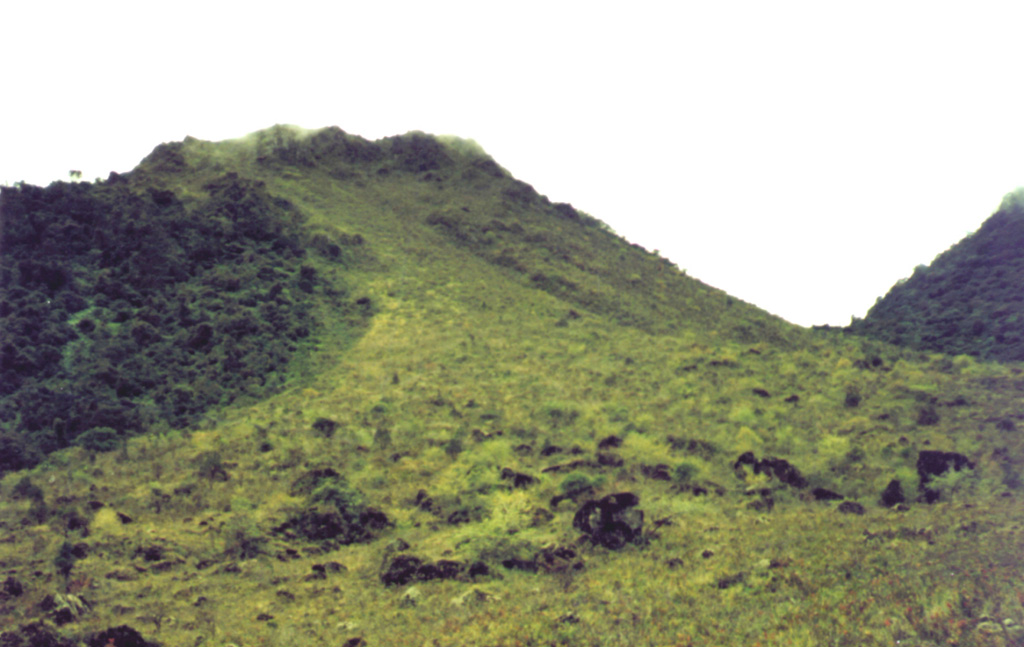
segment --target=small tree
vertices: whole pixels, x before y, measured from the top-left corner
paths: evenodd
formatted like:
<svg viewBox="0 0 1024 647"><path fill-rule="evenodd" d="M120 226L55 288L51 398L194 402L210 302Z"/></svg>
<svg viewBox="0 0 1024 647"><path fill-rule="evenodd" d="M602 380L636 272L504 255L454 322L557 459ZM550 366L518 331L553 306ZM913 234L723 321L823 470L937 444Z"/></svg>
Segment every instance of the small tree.
<svg viewBox="0 0 1024 647"><path fill-rule="evenodd" d="M54 560L54 564L67 583L75 562L77 558L74 551L74 547L70 542L64 541L60 547L58 554Z"/></svg>

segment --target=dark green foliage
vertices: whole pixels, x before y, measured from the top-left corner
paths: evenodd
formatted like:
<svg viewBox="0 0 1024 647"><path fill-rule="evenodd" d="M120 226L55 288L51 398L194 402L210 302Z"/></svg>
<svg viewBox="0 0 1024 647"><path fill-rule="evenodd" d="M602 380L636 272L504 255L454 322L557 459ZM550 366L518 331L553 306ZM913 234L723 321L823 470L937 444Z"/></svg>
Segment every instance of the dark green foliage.
<svg viewBox="0 0 1024 647"><path fill-rule="evenodd" d="M852 388L847 390L844 401L844 405L849 408L855 408L861 403L861 395L857 389Z"/></svg>
<svg viewBox="0 0 1024 647"><path fill-rule="evenodd" d="M61 544L57 555L54 559L54 564L57 568L59 573L66 579L68 578L77 558L75 554L75 550L74 545L66 541Z"/></svg>
<svg viewBox="0 0 1024 647"><path fill-rule="evenodd" d="M229 476L223 463L220 453L215 451L208 451L200 454L195 460L196 473L199 477L210 480L221 481L225 481L229 480Z"/></svg>
<svg viewBox="0 0 1024 647"><path fill-rule="evenodd" d="M682 485L686 485L696 476L699 471L699 467L693 463L687 462L683 462L677 465L673 473L673 477L676 482Z"/></svg>
<svg viewBox="0 0 1024 647"><path fill-rule="evenodd" d="M236 516L229 521L225 529L225 544L224 551L226 555L239 559L249 559L257 557L264 552L267 540L261 533L256 525L249 518L242 516Z"/></svg>
<svg viewBox="0 0 1024 647"><path fill-rule="evenodd" d="M335 421L321 417L314 421L313 426L312 424L313 429L323 436L328 438L332 437L338 425Z"/></svg>
<svg viewBox="0 0 1024 647"><path fill-rule="evenodd" d="M42 501L44 497L42 489L33 484L29 476L25 476L17 482L12 490L12 495L16 498L33 500L34 501Z"/></svg>
<svg viewBox="0 0 1024 647"><path fill-rule="evenodd" d="M367 506L363 494L350 486L343 477L331 468L314 469L293 482L291 490L293 496L306 495L306 508L277 528L278 532L295 533L310 541L341 545L368 541L390 524L386 516L378 510Z"/></svg>
<svg viewBox="0 0 1024 647"><path fill-rule="evenodd" d="M562 492L568 496L575 496L582 493L588 492L601 485L600 479L591 478L587 474L580 472L572 472L563 479L559 487Z"/></svg>
<svg viewBox="0 0 1024 647"><path fill-rule="evenodd" d="M121 439L117 431L109 427L96 427L86 431L75 439L76 444L90 451L101 452L111 451L117 448Z"/></svg>
<svg viewBox="0 0 1024 647"><path fill-rule="evenodd" d="M17 628L9 627L0 632L0 644L4 647L76 647L81 644L71 638L62 636L51 624L43 621L35 621L21 626Z"/></svg>
<svg viewBox="0 0 1024 647"><path fill-rule="evenodd" d="M4 217L0 262L0 422L4 427L0 472L30 466L42 456L91 433L83 442L96 451L108 449L113 435L131 435L160 420L180 428L190 424L211 407L227 404L243 395L257 397L283 386L291 359L318 327L312 311L316 294L329 294L335 306L348 311L355 326L371 311L348 304L343 291L307 260L300 214L288 202L272 197L261 183L228 173L202 187L206 194L185 204L174 191L147 186L144 173L137 184L128 175L107 183L4 187L0 195ZM179 144L160 146L146 162L146 170L181 171L184 163ZM339 261L346 255L342 247L321 234L319 248Z"/></svg>
<svg viewBox="0 0 1024 647"><path fill-rule="evenodd" d="M863 320L854 320L848 330L855 333L922 350L956 354L967 354L998 361L1024 361L1024 300L1019 287L1024 284L1024 212L1019 195L1010 195L980 229L937 257L929 266L918 266L910 278L896 284L884 298L880 299Z"/></svg>

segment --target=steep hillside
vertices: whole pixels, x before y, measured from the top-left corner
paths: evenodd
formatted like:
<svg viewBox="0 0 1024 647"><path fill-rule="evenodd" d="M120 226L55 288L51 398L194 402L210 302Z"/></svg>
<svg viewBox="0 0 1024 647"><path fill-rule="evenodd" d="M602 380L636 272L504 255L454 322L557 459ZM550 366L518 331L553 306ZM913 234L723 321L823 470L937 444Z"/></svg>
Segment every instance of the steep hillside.
<svg viewBox="0 0 1024 647"><path fill-rule="evenodd" d="M309 133L279 126L238 141L165 143L122 181L134 192L171 191L187 210L207 203L206 186L231 173L299 217L304 263L318 263L311 310L316 314L307 349L274 392L222 401L179 429L161 422L106 451L79 443L0 480L0 617L1 645L53 644L288 645L588 646L780 644L819 645L965 644L1010 646L1024 640L1024 513L1020 505L1024 465L1021 367L927 354L835 332L803 331L683 275L663 260L617 238L598 221L567 206L551 204L467 142L413 134L372 143L332 129ZM345 285L337 301L364 309L329 308L331 285Z"/></svg>
<svg viewBox="0 0 1024 647"><path fill-rule="evenodd" d="M997 361L1024 361L1024 269L1024 194L1018 192L1007 196L999 210L984 223L981 228L940 255L928 266L919 266L910 278L895 285L886 296L878 301L863 320L855 320L849 328L851 332L918 349L955 355L966 354Z"/></svg>

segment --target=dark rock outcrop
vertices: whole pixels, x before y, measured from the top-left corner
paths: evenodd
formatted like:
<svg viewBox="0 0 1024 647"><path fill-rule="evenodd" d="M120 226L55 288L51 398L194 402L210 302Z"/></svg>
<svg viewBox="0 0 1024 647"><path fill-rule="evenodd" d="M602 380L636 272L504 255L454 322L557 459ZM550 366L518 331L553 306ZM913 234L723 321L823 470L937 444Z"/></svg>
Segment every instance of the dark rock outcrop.
<svg viewBox="0 0 1024 647"><path fill-rule="evenodd" d="M863 515L865 513L865 509L862 504L852 501L845 501L836 508L839 512L847 514Z"/></svg>
<svg viewBox="0 0 1024 647"><path fill-rule="evenodd" d="M428 581L438 579L461 579L467 572L467 566L462 562L451 560L439 560L435 562L426 562L419 558L412 555L395 555L381 572L380 579L385 586L403 585L413 582ZM468 568L469 577L488 574L489 570L484 564L482 570L479 563L475 563Z"/></svg>
<svg viewBox="0 0 1024 647"><path fill-rule="evenodd" d="M772 457L768 457L758 460L752 452L746 452L738 457L733 466L734 471L742 478L746 475L746 466L751 467L755 475L764 474L771 478L776 478L785 484L800 489L807 487L808 481L799 471L799 470L784 459Z"/></svg>
<svg viewBox="0 0 1024 647"><path fill-rule="evenodd" d="M536 483L536 478L527 474L514 471L508 468L503 468L500 474L500 478L503 480L511 481L512 489L518 489L525 488Z"/></svg>
<svg viewBox="0 0 1024 647"><path fill-rule="evenodd" d="M898 479L892 479L889 483L881 495L880 501L883 506L890 507L904 502L905 498L901 483Z"/></svg>
<svg viewBox="0 0 1024 647"><path fill-rule="evenodd" d="M620 549L630 542L637 542L641 537L643 522L643 512L634 507L640 502L638 496L628 491L609 495L599 500L592 500L584 503L574 516L573 526L585 535L593 542L614 550Z"/></svg>
<svg viewBox="0 0 1024 647"><path fill-rule="evenodd" d="M108 647L112 645L116 647L154 647L155 643L147 642L137 630L127 625L120 625L120 626L109 628L93 635L88 642L89 647Z"/></svg>
<svg viewBox="0 0 1024 647"><path fill-rule="evenodd" d="M846 497L840 494L825 488L818 487L818 488L813 489L811 493L815 500L820 501L827 501L842 500Z"/></svg>
<svg viewBox="0 0 1024 647"><path fill-rule="evenodd" d="M944 475L951 469L958 472L966 468L973 469L975 465L964 455L954 452L948 452L933 450L921 450L919 454L916 465L919 478L919 487L921 494L921 499L927 503L931 503L939 500L940 496L939 492L928 487L932 477Z"/></svg>

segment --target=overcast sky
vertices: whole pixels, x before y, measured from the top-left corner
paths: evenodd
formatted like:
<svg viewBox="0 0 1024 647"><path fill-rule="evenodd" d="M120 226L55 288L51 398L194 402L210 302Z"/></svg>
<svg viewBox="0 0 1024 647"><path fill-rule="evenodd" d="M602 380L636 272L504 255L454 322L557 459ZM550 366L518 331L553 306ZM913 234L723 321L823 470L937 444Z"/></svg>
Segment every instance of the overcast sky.
<svg viewBox="0 0 1024 647"><path fill-rule="evenodd" d="M282 122L312 128L334 125L371 139L417 130L474 139L501 165L555 201L568 202L604 221L625 237L672 260L691 275L800 325L849 323L851 315L861 316L893 284L976 228L996 209L1003 195L1024 184L1024 58L1020 46L1024 3L944 2L597 2L434 2L232 3L204 2L9 2L0 13L0 59L6 64L0 91L0 182L47 184L79 168L87 179L130 170L159 143L191 136L211 140L229 139Z"/></svg>

